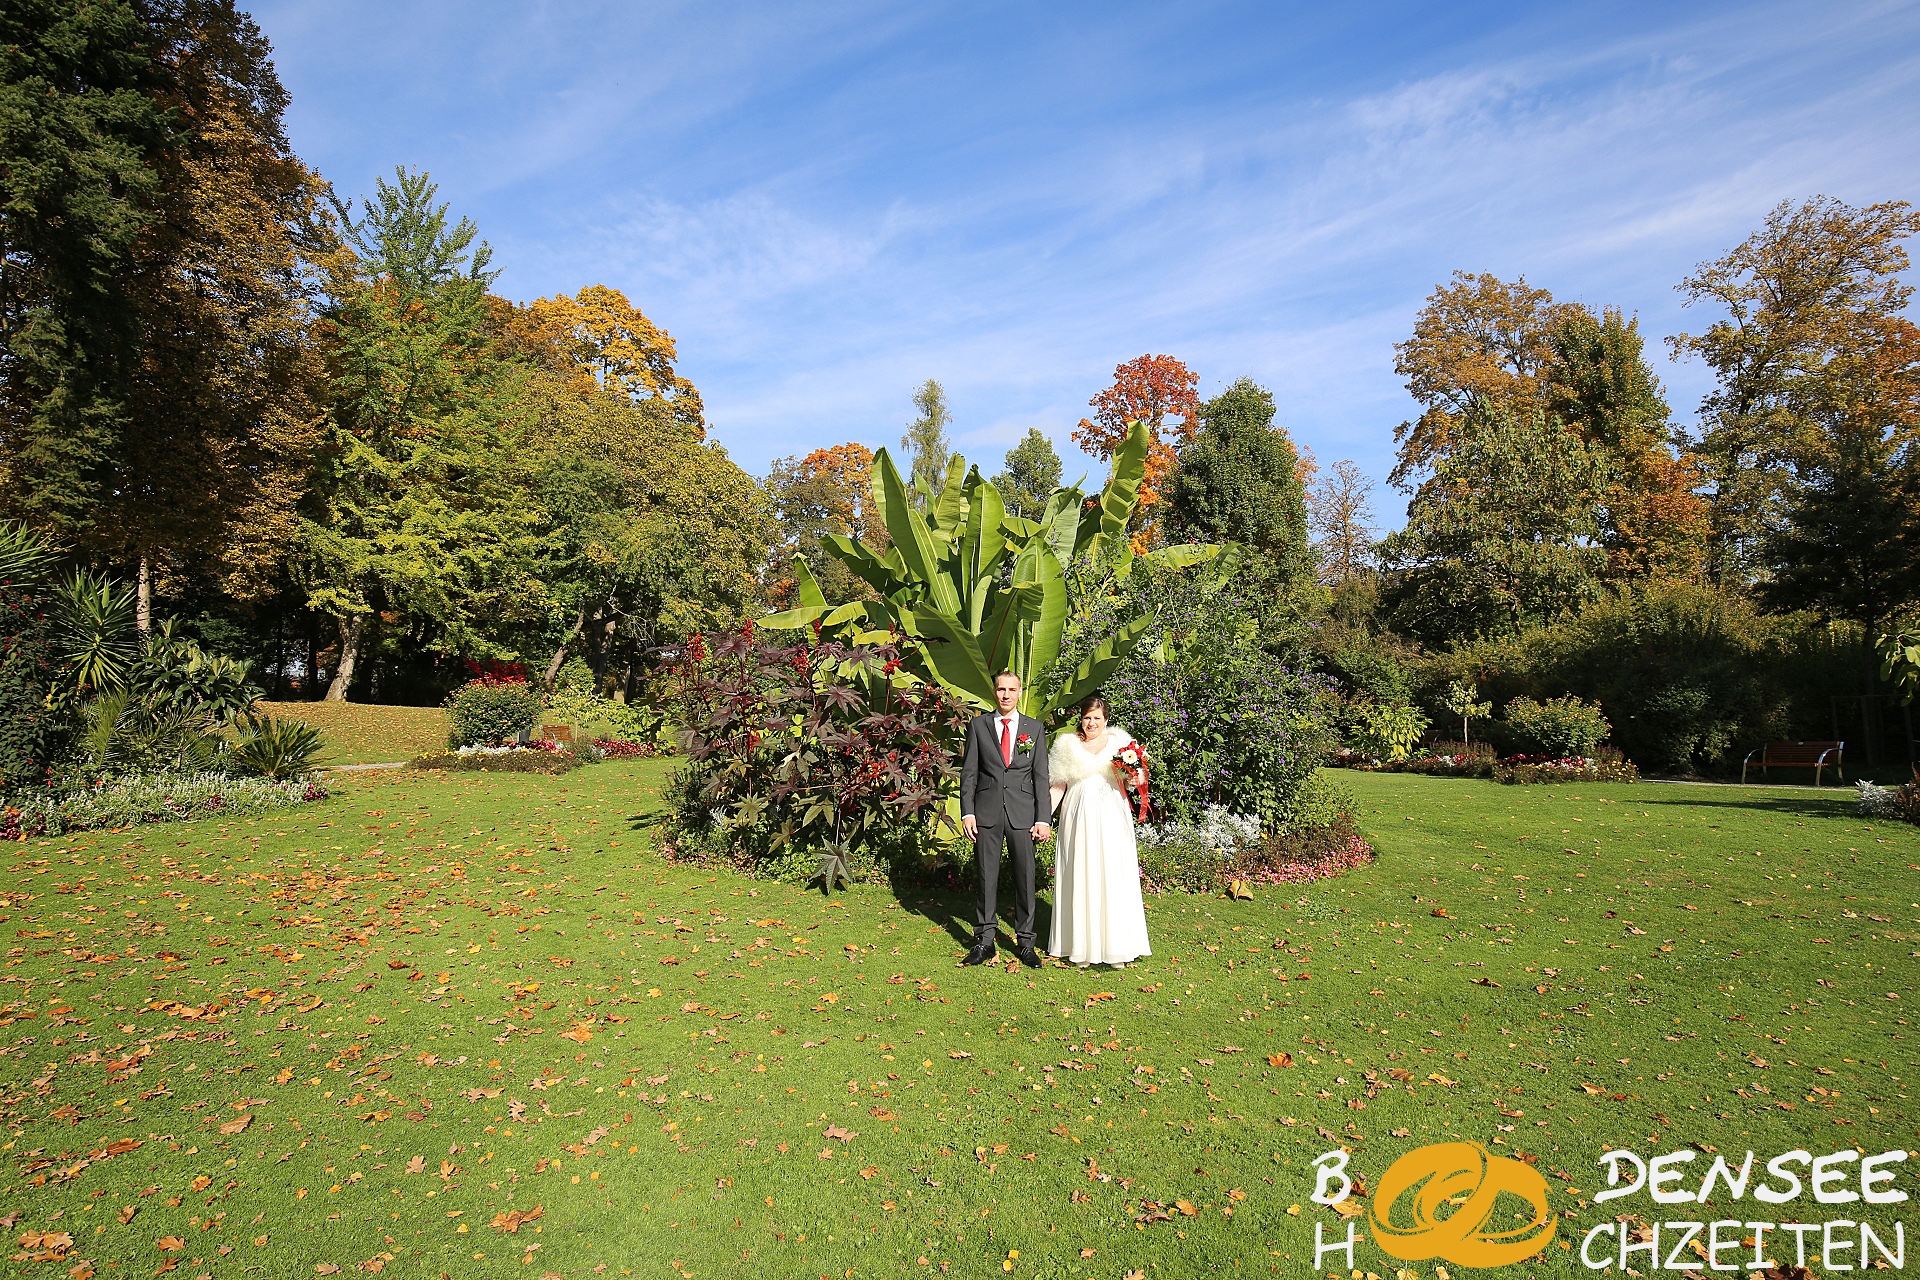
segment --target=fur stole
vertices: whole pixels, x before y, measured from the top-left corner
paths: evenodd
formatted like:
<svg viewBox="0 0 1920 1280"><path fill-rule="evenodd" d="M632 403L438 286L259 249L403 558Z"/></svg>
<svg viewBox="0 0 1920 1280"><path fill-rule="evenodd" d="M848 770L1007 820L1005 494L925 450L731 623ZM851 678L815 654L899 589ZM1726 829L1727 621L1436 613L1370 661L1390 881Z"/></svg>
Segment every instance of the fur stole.
<svg viewBox="0 0 1920 1280"><path fill-rule="evenodd" d="M1133 738L1127 731L1117 726L1109 726L1104 744L1090 748L1083 746L1075 730L1069 728L1054 741L1049 753L1049 777L1052 784L1070 787L1090 778L1105 775L1111 780L1118 779L1111 767L1111 756Z"/></svg>

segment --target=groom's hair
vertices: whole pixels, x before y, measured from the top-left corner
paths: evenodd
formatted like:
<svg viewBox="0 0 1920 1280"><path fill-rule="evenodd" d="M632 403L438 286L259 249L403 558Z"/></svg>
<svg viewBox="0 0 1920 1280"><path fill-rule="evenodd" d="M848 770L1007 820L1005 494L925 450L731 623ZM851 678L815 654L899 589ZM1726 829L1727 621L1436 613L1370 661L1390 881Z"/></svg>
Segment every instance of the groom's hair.
<svg viewBox="0 0 1920 1280"><path fill-rule="evenodd" d="M1009 670L1003 670L995 675L993 679L993 683L996 687L1002 678L1011 678L1017 683L1021 683L1020 677L1015 673Z"/></svg>

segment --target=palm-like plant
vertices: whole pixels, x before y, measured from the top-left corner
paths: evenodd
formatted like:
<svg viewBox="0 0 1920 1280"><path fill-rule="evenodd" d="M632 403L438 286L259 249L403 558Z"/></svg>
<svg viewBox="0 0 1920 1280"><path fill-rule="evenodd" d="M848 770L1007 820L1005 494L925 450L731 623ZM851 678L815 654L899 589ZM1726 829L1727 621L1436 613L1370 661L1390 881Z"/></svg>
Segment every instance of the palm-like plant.
<svg viewBox="0 0 1920 1280"><path fill-rule="evenodd" d="M1134 560L1126 532L1143 477L1150 435L1137 422L1114 459L1112 475L1099 494L1089 500L1077 486L1056 489L1035 521L1009 516L995 487L956 455L938 498L919 484L924 516L886 449L875 455L875 504L894 544L883 555L844 535L829 535L823 544L878 593L877 602L828 603L804 558L794 560L800 606L761 620L760 625L775 628L852 626L856 644L891 635L908 637L924 674L979 708L993 706L993 676L1006 669L1022 677L1022 712L1044 719L1070 705L1099 685L1138 644L1151 619L1140 617L1124 623L1063 680L1049 681L1059 655L1069 602L1063 567L1081 557L1109 555L1123 577ZM1165 548L1146 558L1158 564L1181 568L1214 557L1219 547L1188 545Z"/></svg>
<svg viewBox="0 0 1920 1280"><path fill-rule="evenodd" d="M299 777L314 771L323 753L324 739L318 730L301 721L249 717L245 722L245 730L228 752L232 764L244 771L277 780Z"/></svg>
<svg viewBox="0 0 1920 1280"><path fill-rule="evenodd" d="M56 608L60 631L59 654L65 669L62 693L74 697L86 690L116 690L124 686L139 652L133 592L104 575L84 568L75 570L57 591Z"/></svg>

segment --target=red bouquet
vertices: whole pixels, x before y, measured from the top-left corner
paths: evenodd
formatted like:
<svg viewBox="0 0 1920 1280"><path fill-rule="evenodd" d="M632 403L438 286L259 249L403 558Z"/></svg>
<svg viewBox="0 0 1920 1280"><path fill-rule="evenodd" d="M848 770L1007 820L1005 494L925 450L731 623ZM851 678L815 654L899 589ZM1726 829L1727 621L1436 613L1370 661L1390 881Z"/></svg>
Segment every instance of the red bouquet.
<svg viewBox="0 0 1920 1280"><path fill-rule="evenodd" d="M1149 814L1148 781L1149 758L1144 749L1135 741L1130 740L1111 757L1111 764L1121 774L1123 791L1132 790L1138 794L1138 820L1145 823ZM1140 780L1136 788L1132 779L1137 772Z"/></svg>

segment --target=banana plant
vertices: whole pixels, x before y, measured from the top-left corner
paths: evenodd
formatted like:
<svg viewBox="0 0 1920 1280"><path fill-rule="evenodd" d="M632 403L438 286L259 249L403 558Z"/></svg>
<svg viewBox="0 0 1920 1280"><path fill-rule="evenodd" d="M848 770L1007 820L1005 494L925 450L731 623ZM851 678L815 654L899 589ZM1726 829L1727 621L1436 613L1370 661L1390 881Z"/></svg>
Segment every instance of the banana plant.
<svg viewBox="0 0 1920 1280"><path fill-rule="evenodd" d="M877 633L909 637L923 674L981 709L993 707L993 677L1003 669L1021 676L1023 712L1045 720L1078 701L1104 681L1139 644L1152 619L1134 618L1112 633L1062 682L1048 683L1060 653L1069 605L1064 566L1083 556L1111 555L1121 577L1132 570L1134 556L1125 532L1139 497L1150 437L1146 427L1136 422L1114 458L1111 478L1091 500L1076 486L1057 488L1035 521L1009 516L995 487L957 456L937 497L921 487L919 503L885 448L874 459L874 504L893 541L883 555L844 535L828 535L824 547L876 591L877 601L830 604L803 556L793 562L799 602L795 608L759 620L768 628L854 628L856 642ZM1188 544L1160 549L1146 558L1150 563L1178 568L1215 558L1219 547Z"/></svg>

